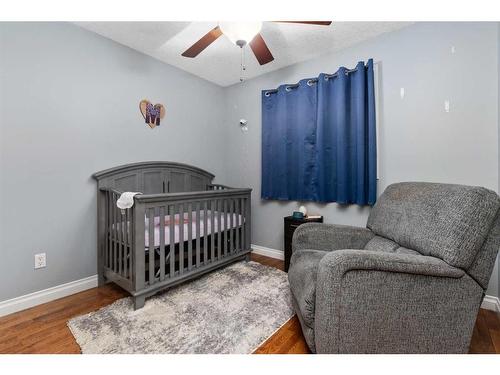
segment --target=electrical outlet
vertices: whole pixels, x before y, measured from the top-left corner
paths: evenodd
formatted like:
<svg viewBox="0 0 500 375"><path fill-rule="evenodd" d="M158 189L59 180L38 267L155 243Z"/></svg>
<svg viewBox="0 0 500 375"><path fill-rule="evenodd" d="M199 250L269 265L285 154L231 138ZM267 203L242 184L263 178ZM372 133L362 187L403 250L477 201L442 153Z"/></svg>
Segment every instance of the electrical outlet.
<svg viewBox="0 0 500 375"><path fill-rule="evenodd" d="M46 253L38 253L40 254L35 254L34 259L34 268L37 269L46 267Z"/></svg>

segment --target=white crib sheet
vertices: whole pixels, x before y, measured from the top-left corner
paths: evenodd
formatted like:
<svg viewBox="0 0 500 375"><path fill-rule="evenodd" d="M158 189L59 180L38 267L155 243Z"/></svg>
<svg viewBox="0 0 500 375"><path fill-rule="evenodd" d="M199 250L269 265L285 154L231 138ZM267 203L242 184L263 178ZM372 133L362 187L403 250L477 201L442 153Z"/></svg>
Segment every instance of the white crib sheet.
<svg viewBox="0 0 500 375"><path fill-rule="evenodd" d="M231 214L227 213L226 215L217 211L213 211L214 219L214 228L212 228L212 211L207 209L207 226L206 231L207 235L214 233L218 233L219 229L219 217L220 219L220 230L233 229L241 226L244 221L242 215L234 213L231 223ZM174 214L174 243L179 243L180 237L180 226L183 225L183 237L182 241L187 241L189 237L188 228L188 212L185 213L181 224L179 214ZM192 239L197 239L197 230L199 230L199 238L203 238L205 234L205 228L204 211L200 211L200 219L198 225L197 215L196 211L192 211ZM160 247L160 216L154 216L154 247ZM166 215L164 231L165 237L165 246L170 245L170 215ZM145 249L149 248L149 218L145 217ZM112 231L116 227L112 225ZM120 224L118 224L118 229L120 228ZM122 225L126 223L124 221ZM199 229L196 228L199 225Z"/></svg>

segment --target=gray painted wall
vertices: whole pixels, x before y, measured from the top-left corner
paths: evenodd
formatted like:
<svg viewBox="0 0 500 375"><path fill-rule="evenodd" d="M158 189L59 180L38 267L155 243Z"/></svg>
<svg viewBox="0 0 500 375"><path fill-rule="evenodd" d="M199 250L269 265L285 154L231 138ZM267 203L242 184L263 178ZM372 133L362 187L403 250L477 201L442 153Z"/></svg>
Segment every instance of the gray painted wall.
<svg viewBox="0 0 500 375"><path fill-rule="evenodd" d="M334 72L341 66L353 67L357 61L372 58L379 63L380 86L379 101L379 192L389 184L397 181L416 180L481 185L497 191L499 186L498 131L498 32L496 23L420 23L376 38L340 52L285 68L230 87L225 92L227 112L225 126L230 139L228 154L228 183L253 187L253 244L281 250L283 246L283 218L299 206L297 202L282 203L260 201L261 167L261 113L260 90L278 87L281 83L294 83L303 78L316 76L321 72ZM364 226L370 209L356 206L342 206L335 204L321 205L308 203L308 212L324 214L326 222ZM498 270L494 270L488 294L498 295ZM248 119L249 132L241 133L237 125L239 118ZM450 113L443 111L446 98L450 100ZM400 96L401 86L407 91L403 100ZM455 46L455 54L451 53L451 46Z"/></svg>
<svg viewBox="0 0 500 375"><path fill-rule="evenodd" d="M95 241L95 184L89 177L95 171L116 165L139 160L172 160L194 164L215 173L220 183L253 187L253 244L282 250L282 218L298 206L297 202L283 203L260 201L260 90L326 72L332 72L342 65L349 66L371 57L380 62L380 191L392 182L403 180L427 180L482 185L498 191L500 175L498 149L500 145L498 96L500 67L500 24L452 23L430 23L418 24L377 38L343 51L289 67L228 88L224 89L70 24L0 24L0 301L96 274ZM364 226L369 210L355 206L305 204L311 212L324 214L327 222ZM167 114L160 128L151 131L141 120L137 104L143 97L166 105ZM47 252L47 268L33 271L33 254ZM497 268L487 294L497 295L500 288ZM249 133L239 131L238 121L242 117L249 121ZM446 114L442 108L445 98L451 101L451 112ZM399 97L400 86L406 89L405 99ZM451 45L456 46L456 54L450 54Z"/></svg>
<svg viewBox="0 0 500 375"><path fill-rule="evenodd" d="M222 128L223 110L223 92L222 88L73 25L61 23L27 24L0 24L0 254L0 301L96 274L96 185L90 177L93 172L116 165L143 160L171 160L192 164L215 173L218 181L225 182ZM139 101L144 98L165 104L167 113L160 128L152 130L145 125L138 108ZM47 268L34 271L33 255L38 252L47 252Z"/></svg>

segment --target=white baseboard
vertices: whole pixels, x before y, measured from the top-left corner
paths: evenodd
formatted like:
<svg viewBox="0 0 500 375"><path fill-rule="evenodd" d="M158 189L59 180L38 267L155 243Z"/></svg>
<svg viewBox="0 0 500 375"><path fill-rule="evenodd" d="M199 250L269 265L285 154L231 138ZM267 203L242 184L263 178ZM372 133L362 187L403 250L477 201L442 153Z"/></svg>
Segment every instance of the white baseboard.
<svg viewBox="0 0 500 375"><path fill-rule="evenodd" d="M4 316L16 312L64 297L92 288L97 287L97 274L89 277L67 283L11 299L0 302L0 316Z"/></svg>
<svg viewBox="0 0 500 375"><path fill-rule="evenodd" d="M0 317L23 310L64 297L86 290L97 287L97 274L89 277L74 281L64 284L29 294L0 302ZM284 260L284 252L280 250L274 249L252 244L253 253L281 260ZM481 308L490 310L500 312L500 299L494 296L486 295L482 303Z"/></svg>
<svg viewBox="0 0 500 375"><path fill-rule="evenodd" d="M481 308L482 308L498 312L500 313L500 300L499 298L494 296L486 295L482 303Z"/></svg>
<svg viewBox="0 0 500 375"><path fill-rule="evenodd" d="M264 247L259 245L251 244L252 252L256 254L265 256L270 257L275 259L284 260L284 252L280 250Z"/></svg>

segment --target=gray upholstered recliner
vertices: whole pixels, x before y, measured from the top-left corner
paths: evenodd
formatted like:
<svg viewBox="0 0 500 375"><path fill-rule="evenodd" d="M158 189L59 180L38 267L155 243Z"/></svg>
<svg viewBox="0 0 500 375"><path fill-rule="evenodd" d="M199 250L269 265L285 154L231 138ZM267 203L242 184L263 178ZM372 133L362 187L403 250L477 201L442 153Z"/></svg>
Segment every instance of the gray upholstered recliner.
<svg viewBox="0 0 500 375"><path fill-rule="evenodd" d="M500 199L495 192L479 187L443 184L410 182L389 185L371 211L366 228L323 224L304 224L297 229L293 238L293 253L288 276L293 297L293 302L307 342L313 352L324 353L467 353L477 314L489 280L500 244Z"/></svg>

